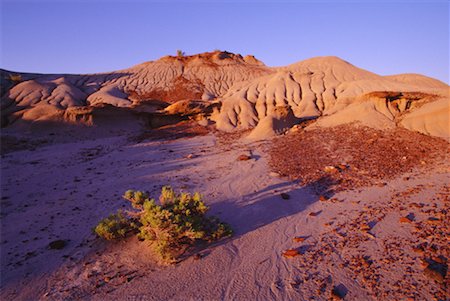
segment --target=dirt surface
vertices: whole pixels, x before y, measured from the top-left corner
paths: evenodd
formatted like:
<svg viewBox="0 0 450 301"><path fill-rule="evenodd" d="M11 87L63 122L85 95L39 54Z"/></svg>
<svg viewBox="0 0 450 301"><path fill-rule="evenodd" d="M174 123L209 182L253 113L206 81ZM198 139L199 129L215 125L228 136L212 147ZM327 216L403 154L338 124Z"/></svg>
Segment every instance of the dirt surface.
<svg viewBox="0 0 450 301"><path fill-rule="evenodd" d="M298 131L275 139L270 147L270 166L277 172L292 179L299 179L304 184L317 183L317 192L326 194L324 187L329 188L331 183L334 190L345 190L374 185L385 185L386 181L417 168L424 169L448 158L449 143L442 139L428 136L400 128L382 131L363 126L347 125L343 125L331 128L321 128L305 131Z"/></svg>
<svg viewBox="0 0 450 301"><path fill-rule="evenodd" d="M15 150L2 156L1 219L2 223L0 297L5 300L338 300L447 300L449 283L449 199L450 166L445 159L445 142L415 133L375 132L361 128L344 127L334 130L318 130L312 138L312 132L300 132L270 141L244 143L245 132L231 134L205 133L192 123L147 131L158 135L145 137L139 142L133 141L133 135L109 135L92 139L68 131L80 139L52 136L53 142L35 149ZM177 190L202 193L211 214L230 224L235 232L233 237L208 246L175 265L164 266L157 263L147 244L136 239L104 242L93 235L91 227L123 205L122 195L127 189L147 190L152 196L169 182ZM296 175L294 182L270 169L276 158L289 161L290 170L302 165L305 178ZM394 171L396 161L406 156L406 163ZM388 149L393 158L383 160ZM284 147L282 152L272 154L277 147ZM366 141L377 138L371 145Z"/></svg>
<svg viewBox="0 0 450 301"><path fill-rule="evenodd" d="M188 120L189 121L183 121L173 124L168 125L153 129L145 129L138 135L132 138L133 141L137 142L157 140L165 140L169 141L184 138L191 138L197 136L202 136L206 135L212 131L211 127L200 126L197 122Z"/></svg>
<svg viewBox="0 0 450 301"><path fill-rule="evenodd" d="M25 150L31 150L48 143L48 140L40 139L33 139L18 138L13 136L1 135L0 138L1 138L0 147L0 154L4 154L16 151Z"/></svg>

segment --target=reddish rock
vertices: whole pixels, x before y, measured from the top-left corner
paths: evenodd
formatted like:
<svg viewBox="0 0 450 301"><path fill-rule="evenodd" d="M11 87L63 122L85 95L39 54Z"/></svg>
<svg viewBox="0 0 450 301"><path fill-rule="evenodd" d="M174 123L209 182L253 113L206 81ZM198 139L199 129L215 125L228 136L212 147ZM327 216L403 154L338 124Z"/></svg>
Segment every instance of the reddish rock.
<svg viewBox="0 0 450 301"><path fill-rule="evenodd" d="M282 255L287 258L293 258L299 255L300 255L298 251L298 250L293 249L289 249L285 251L284 251Z"/></svg>
<svg viewBox="0 0 450 301"><path fill-rule="evenodd" d="M236 159L239 161L246 161L251 159L251 156L242 154L243 155L241 155Z"/></svg>
<svg viewBox="0 0 450 301"><path fill-rule="evenodd" d="M400 217L399 222L402 223L411 223L412 221L407 217Z"/></svg>
<svg viewBox="0 0 450 301"><path fill-rule="evenodd" d="M323 211L320 211L316 212L311 212L307 215L312 216L317 216Z"/></svg>
<svg viewBox="0 0 450 301"><path fill-rule="evenodd" d="M294 237L293 240L295 242L301 242L305 241L306 238L304 237L297 236L299 237Z"/></svg>
<svg viewBox="0 0 450 301"><path fill-rule="evenodd" d="M328 200L325 196L321 195L319 198L319 201L324 202L326 202Z"/></svg>

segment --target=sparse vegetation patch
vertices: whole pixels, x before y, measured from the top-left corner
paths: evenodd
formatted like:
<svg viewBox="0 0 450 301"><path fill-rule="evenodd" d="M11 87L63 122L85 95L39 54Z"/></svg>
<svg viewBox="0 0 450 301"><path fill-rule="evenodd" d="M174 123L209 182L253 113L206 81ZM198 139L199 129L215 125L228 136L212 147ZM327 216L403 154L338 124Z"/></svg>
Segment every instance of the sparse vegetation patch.
<svg viewBox="0 0 450 301"><path fill-rule="evenodd" d="M169 186L163 186L158 204L155 199L151 199L147 193L140 191L128 190L123 197L130 202L133 209L129 211L113 214L103 220L95 227L94 231L98 236L108 240L122 238L132 233L136 234L140 240L149 241L154 251L166 262L174 262L184 253L198 241L212 242L231 235L231 228L214 217L207 217L206 214L209 209L202 200L201 195L197 192L192 195L188 193L177 193Z"/></svg>

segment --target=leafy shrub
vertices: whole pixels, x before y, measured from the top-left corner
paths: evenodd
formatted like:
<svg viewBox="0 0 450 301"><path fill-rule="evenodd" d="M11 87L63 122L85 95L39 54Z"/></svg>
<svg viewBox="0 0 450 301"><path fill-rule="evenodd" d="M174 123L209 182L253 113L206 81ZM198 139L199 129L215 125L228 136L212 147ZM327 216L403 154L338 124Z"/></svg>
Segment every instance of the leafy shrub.
<svg viewBox="0 0 450 301"><path fill-rule="evenodd" d="M130 220L125 217L121 211L117 211L119 212L115 214L112 214L108 217L101 220L99 224L94 228L94 231L98 236L108 240L123 238L131 231L134 229L134 223L130 222Z"/></svg>
<svg viewBox="0 0 450 301"><path fill-rule="evenodd" d="M177 50L177 57L184 57L185 56L185 52L184 52L181 50Z"/></svg>
<svg viewBox="0 0 450 301"><path fill-rule="evenodd" d="M204 203L199 193L192 194L184 193L177 194L170 186L164 186L159 197L159 205L144 192L129 190L124 194L124 198L129 201L135 210L127 212L129 218L124 218L121 214L113 215L101 221L99 225L95 228L95 232L101 237L108 239L124 237L128 233L135 229L138 233L138 239L150 241L157 254L165 261L173 261L181 255L198 241L210 242L232 235L231 227L214 217L207 217L206 214L209 209Z"/></svg>
<svg viewBox="0 0 450 301"><path fill-rule="evenodd" d="M9 79L13 82L18 83L22 81L22 76L19 74L9 74Z"/></svg>

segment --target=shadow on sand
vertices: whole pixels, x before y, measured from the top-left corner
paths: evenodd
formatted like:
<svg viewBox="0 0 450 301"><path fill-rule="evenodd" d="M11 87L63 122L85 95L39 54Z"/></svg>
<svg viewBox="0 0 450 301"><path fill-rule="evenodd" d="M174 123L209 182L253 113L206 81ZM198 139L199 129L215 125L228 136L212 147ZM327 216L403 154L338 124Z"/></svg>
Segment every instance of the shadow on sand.
<svg viewBox="0 0 450 301"><path fill-rule="evenodd" d="M328 198L332 197L334 193L332 188L335 183L330 177L324 177L314 182L296 189L288 190L294 184L291 182L285 182L269 186L259 191L243 196L239 200L225 201L220 203L212 204L210 214L218 216L222 220L231 225L235 233L234 238L238 237L283 218L293 215L305 210L310 205L319 200L320 192ZM282 192L285 198L288 196L288 199L284 199L281 195Z"/></svg>
<svg viewBox="0 0 450 301"><path fill-rule="evenodd" d="M326 176L314 182L292 190L293 182L285 182L269 186L259 191L245 195L238 199L211 204L210 214L218 217L231 226L234 232L233 236L228 239L225 239L211 245L200 245L196 248L187 252L180 261L184 260L195 253L199 256L204 257L209 255L213 248L238 238L246 234L284 218L294 215L305 210L312 204L318 201L320 196L325 194L329 198L334 195L333 185L337 184L331 177ZM304 254L312 246L308 245L304 245L298 249L299 253ZM322 191L322 195L317 193ZM281 196L282 192L285 198Z"/></svg>

